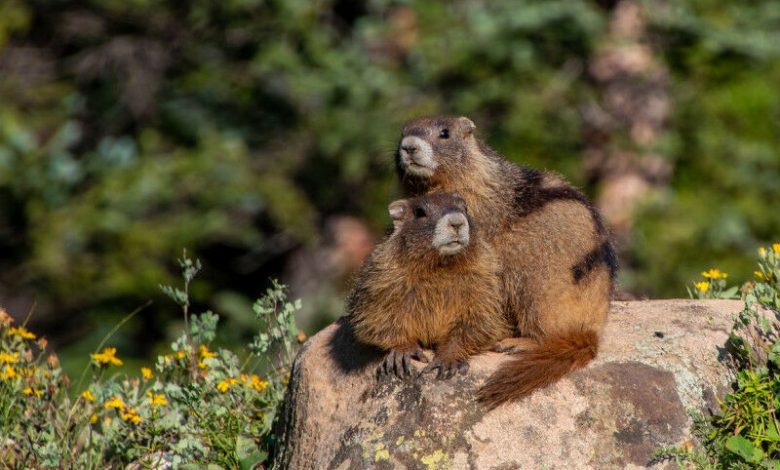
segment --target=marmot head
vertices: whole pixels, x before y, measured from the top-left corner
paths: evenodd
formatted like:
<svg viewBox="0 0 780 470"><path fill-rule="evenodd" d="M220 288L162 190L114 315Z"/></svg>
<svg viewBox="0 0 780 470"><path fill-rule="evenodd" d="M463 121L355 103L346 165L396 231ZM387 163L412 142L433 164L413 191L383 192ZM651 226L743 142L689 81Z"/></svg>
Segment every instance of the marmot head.
<svg viewBox="0 0 780 470"><path fill-rule="evenodd" d="M449 257L465 251L473 237L473 228L467 213L466 202L459 196L452 193L433 193L428 195L394 201L389 205L388 210L393 221L394 229L391 237L397 237L404 246L404 256L420 258L435 254L441 257Z"/></svg>
<svg viewBox="0 0 780 470"><path fill-rule="evenodd" d="M477 144L474 134L476 127L472 121L465 117L428 117L419 118L409 122L404 126L401 139L396 156L396 162L398 173L402 180L408 178L425 181L435 181L441 173L453 168L461 169L469 164L468 158Z"/></svg>

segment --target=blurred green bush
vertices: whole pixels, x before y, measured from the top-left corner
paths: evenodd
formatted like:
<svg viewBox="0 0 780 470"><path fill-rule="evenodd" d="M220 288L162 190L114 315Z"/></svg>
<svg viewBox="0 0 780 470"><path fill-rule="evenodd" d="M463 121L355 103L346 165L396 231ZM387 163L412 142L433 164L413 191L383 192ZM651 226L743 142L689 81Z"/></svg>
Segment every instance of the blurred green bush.
<svg viewBox="0 0 780 470"><path fill-rule="evenodd" d="M108 317L131 310L148 298L160 299L157 284L171 282L177 270L171 261L186 247L205 262L207 276L193 295L196 302L223 299L217 309L237 325L246 324L247 305L273 275L281 275L292 251L317 244L325 221L335 214L350 214L365 219L376 234L386 225L385 206L396 194L392 156L403 121L422 114L451 113L470 115L490 144L512 160L559 171L596 197L600 184L583 173L582 156L587 137L582 110L599 99L600 90L587 69L605 38L616 1L586 1L280 0L180 1L116 0L4 0L0 12L0 297L37 301L35 318L64 339L100 335ZM670 184L651 194L635 217L635 228L624 252L623 288L638 295L677 296L703 265L716 265L743 278L749 277L753 247L780 234L780 42L774 37L780 26L780 4L774 1L727 3L710 0L672 1L643 3L650 47L669 71L672 116L656 149L674 168ZM168 319L154 306L131 334L146 341L162 341Z"/></svg>

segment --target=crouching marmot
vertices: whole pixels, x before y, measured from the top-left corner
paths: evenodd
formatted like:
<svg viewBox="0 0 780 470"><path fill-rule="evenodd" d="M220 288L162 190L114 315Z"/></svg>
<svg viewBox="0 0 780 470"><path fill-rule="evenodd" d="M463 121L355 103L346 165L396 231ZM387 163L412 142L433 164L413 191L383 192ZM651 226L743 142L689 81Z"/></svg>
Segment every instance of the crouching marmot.
<svg viewBox="0 0 780 470"><path fill-rule="evenodd" d="M512 329L502 315L498 262L493 251L470 220L464 200L456 194L439 193L392 202L388 207L394 226L393 232L375 249L360 271L348 300L348 313L358 339L389 352L378 372L407 376L411 374L410 358L428 362L420 348L433 348L436 356L424 371L438 369L438 378L449 378L457 372L467 372L469 355L489 349L499 340L511 335Z"/></svg>

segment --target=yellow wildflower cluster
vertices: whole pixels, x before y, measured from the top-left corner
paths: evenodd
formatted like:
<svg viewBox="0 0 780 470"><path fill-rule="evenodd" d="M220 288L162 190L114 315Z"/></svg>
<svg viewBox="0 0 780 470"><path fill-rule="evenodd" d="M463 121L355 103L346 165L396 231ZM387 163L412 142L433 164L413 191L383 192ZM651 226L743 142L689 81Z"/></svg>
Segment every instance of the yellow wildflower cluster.
<svg viewBox="0 0 780 470"><path fill-rule="evenodd" d="M115 396L110 399L104 403L104 407L107 409L113 409L111 408L119 409L121 410L125 408L125 404L121 398Z"/></svg>
<svg viewBox="0 0 780 470"><path fill-rule="evenodd" d="M87 401L92 402L96 401L93 395L89 390L85 390L80 396Z"/></svg>
<svg viewBox="0 0 780 470"><path fill-rule="evenodd" d="M696 289L702 293L706 293L709 289L710 285L710 283L706 281L696 282L695 285Z"/></svg>
<svg viewBox="0 0 780 470"><path fill-rule="evenodd" d="M198 368L205 370L209 367L205 362L206 359L217 357L217 353L209 350L207 346L201 345L199 348L199 354L200 358L197 363Z"/></svg>
<svg viewBox="0 0 780 470"><path fill-rule="evenodd" d="M202 360L203 359L213 358L217 356L217 353L215 352L210 351L207 346L203 345L202 344L199 348L199 354Z"/></svg>
<svg viewBox="0 0 780 470"><path fill-rule="evenodd" d="M758 271L754 271L754 275L761 281L770 281L771 279L771 275L763 273L764 272Z"/></svg>
<svg viewBox="0 0 780 470"><path fill-rule="evenodd" d="M116 357L116 348L106 347L103 351L99 353L95 353L90 355L92 359L96 363L100 366L107 365L114 365L118 366L124 364L120 359Z"/></svg>
<svg viewBox="0 0 780 470"><path fill-rule="evenodd" d="M237 383L238 383L238 379L232 377L228 377L228 378L221 380L217 385L217 389L222 393L226 393L231 387Z"/></svg>
<svg viewBox="0 0 780 470"><path fill-rule="evenodd" d="M772 251L775 255L780 255L780 243L773 243L771 247ZM763 247L759 247L758 249L758 253L761 258L766 258L768 251L767 249Z"/></svg>
<svg viewBox="0 0 780 470"><path fill-rule="evenodd" d="M150 380L153 378L153 374L151 369L147 367L142 367L141 370L142 375L145 380Z"/></svg>
<svg viewBox="0 0 780 470"><path fill-rule="evenodd" d="M126 406L122 399L117 396L115 396L104 403L104 408L109 409L116 409L123 421L130 422L134 424L141 423L142 419L134 408Z"/></svg>
<svg viewBox="0 0 780 470"><path fill-rule="evenodd" d="M142 419L137 413L135 409L129 407L119 412L122 420L136 424L141 423Z"/></svg>
<svg viewBox="0 0 780 470"><path fill-rule="evenodd" d="M36 397L40 397L42 395L43 391L39 389L34 389L31 387L27 387L23 389L22 393L29 396L34 394Z"/></svg>
<svg viewBox="0 0 780 470"><path fill-rule="evenodd" d="M241 377L242 382L247 386L252 388L258 392L262 392L268 386L268 382L261 379L258 375L254 374L250 376L246 374L242 374Z"/></svg>
<svg viewBox="0 0 780 470"><path fill-rule="evenodd" d="M186 355L185 351L176 351L176 352L162 356L164 361L166 365L171 365L174 360L180 360L185 359Z"/></svg>
<svg viewBox="0 0 780 470"><path fill-rule="evenodd" d="M0 353L0 363L17 363L18 361L19 356L18 352L11 354L5 352L1 352L3 353Z"/></svg>
<svg viewBox="0 0 780 470"><path fill-rule="evenodd" d="M14 379L18 377L19 376L14 366L10 365L6 365L0 374L0 380L4 381Z"/></svg>
<svg viewBox="0 0 780 470"><path fill-rule="evenodd" d="M722 272L717 268L710 268L709 270L701 273L701 274L704 278L713 279L725 279L728 277L728 273Z"/></svg>
<svg viewBox="0 0 780 470"><path fill-rule="evenodd" d="M32 340L36 338L36 335L29 331L23 326L13 327L9 328L8 333L10 335L19 337L26 340Z"/></svg>
<svg viewBox="0 0 780 470"><path fill-rule="evenodd" d="M168 404L168 402L164 394L156 394L150 391L146 392L150 399L150 403L153 407L160 406L164 406Z"/></svg>

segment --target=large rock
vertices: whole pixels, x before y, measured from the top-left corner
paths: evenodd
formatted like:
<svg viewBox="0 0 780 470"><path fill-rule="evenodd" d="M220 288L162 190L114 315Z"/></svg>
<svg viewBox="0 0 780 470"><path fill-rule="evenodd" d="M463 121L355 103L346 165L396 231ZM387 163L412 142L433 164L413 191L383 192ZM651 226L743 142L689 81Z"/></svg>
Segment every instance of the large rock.
<svg viewBox="0 0 780 470"><path fill-rule="evenodd" d="M280 429L276 460L277 468L308 469L411 468L537 469L608 468L639 468L651 465L657 449L691 440L689 410L698 410L706 414L717 409L716 399L726 391L731 378L724 362L724 347L734 314L742 309L739 301L663 300L613 303L599 355L590 365L524 400L487 412L475 400L476 390L508 355L489 352L472 358L468 375L441 382L429 377L404 381L393 377L376 380L375 369L383 353L355 343L348 324L342 320L309 339L295 361Z"/></svg>

